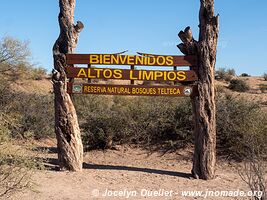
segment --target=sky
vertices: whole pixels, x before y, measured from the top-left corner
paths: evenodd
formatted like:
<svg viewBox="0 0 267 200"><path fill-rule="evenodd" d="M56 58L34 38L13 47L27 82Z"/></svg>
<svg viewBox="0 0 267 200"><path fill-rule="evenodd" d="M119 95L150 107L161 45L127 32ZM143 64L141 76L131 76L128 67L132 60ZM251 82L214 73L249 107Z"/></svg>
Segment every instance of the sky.
<svg viewBox="0 0 267 200"><path fill-rule="evenodd" d="M183 55L176 46L181 42L177 35L179 31L188 26L192 28L194 37L197 41L199 31L198 26L199 22L198 15L200 5L199 0L88 0L76 0L75 21L80 20L86 26L81 33L76 51L78 53L117 53L128 49L127 54L136 54L136 52L142 52L154 54L173 55ZM217 56L216 68L234 68L237 74L246 73L257 76L267 73L267 0L215 0L215 6L216 14L220 14L220 29ZM11 36L18 39L29 41L32 54L32 61L38 65L45 68L50 72L53 68L52 51L53 45L59 34L59 28L57 18L59 9L57 0L1 0L0 27L0 38L7 36Z"/></svg>

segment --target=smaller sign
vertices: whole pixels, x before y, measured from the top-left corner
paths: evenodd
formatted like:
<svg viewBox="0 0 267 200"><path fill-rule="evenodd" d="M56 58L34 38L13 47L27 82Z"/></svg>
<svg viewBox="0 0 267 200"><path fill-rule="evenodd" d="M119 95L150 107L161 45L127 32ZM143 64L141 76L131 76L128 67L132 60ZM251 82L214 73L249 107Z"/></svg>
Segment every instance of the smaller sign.
<svg viewBox="0 0 267 200"><path fill-rule="evenodd" d="M109 95L120 95L141 96L166 96L179 97L194 96L196 92L194 88L194 86L167 86L155 85L151 86L145 85L116 85L94 84L78 84L68 83L68 93L73 94L88 94Z"/></svg>
<svg viewBox="0 0 267 200"><path fill-rule="evenodd" d="M82 84L74 84L72 88L72 92L75 93L82 93L83 92L83 88Z"/></svg>

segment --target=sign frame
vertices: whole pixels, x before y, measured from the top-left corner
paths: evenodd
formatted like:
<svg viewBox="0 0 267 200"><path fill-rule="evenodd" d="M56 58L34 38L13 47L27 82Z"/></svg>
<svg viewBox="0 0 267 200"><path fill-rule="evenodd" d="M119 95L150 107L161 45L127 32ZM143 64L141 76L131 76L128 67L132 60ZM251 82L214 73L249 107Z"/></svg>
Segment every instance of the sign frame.
<svg viewBox="0 0 267 200"><path fill-rule="evenodd" d="M156 55L151 54L137 53L140 55L103 54L66 54L66 65L65 69L66 75L69 80L67 84L67 92L70 94L87 94L110 95L150 96L159 96L186 97L184 96L192 97L198 94L197 87L194 83L198 80L197 74L195 70L197 62L197 56L194 55L186 56ZM129 80L131 84L127 85L99 84L91 83L91 79L106 79L125 80ZM171 81L175 84L179 82L185 82L187 85L134 85L134 81L138 81ZM173 67L174 70L135 70L135 65L140 66L144 66ZM96 68L92 65L129 65L131 69ZM87 79L89 83L74 83L74 78L80 78ZM177 67L181 67L183 66L189 66L191 70L177 70ZM74 67L74 64L87 64L87 68ZM104 70L110 74L104 76ZM154 75L153 79L146 74ZM178 76L171 78L170 74ZM148 92L141 92L139 93L135 91L150 91ZM83 78L80 73L82 69L83 73ZM91 72L96 72L92 76ZM116 77L111 75L116 73ZM93 58L95 62L91 62Z"/></svg>

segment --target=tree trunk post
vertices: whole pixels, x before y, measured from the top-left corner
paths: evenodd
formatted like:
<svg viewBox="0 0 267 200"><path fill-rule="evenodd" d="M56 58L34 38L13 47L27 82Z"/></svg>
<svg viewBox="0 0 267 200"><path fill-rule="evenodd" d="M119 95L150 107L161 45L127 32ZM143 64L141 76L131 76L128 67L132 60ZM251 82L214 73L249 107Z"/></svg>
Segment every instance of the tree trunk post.
<svg viewBox="0 0 267 200"><path fill-rule="evenodd" d="M214 0L200 0L201 4L199 14L200 27L199 37L199 41L194 41L190 27L187 27L184 31L180 31L178 35L183 43L177 45L181 52L187 55L197 55L198 59L198 65L191 68L197 72L199 79L197 86L199 95L191 98L194 118L194 128L195 142L192 173L195 178L199 178L207 180L214 178L215 174L216 152L216 115L214 82L215 82L214 76L219 28L219 17L214 15Z"/></svg>
<svg viewBox="0 0 267 200"><path fill-rule="evenodd" d="M69 94L67 92L67 79L65 71L66 63L66 53L73 53L76 47L78 40L79 34L83 28L83 24L79 22L74 26L74 12L76 0L59 0L60 13L59 14L58 19L60 27L60 34L53 47L54 68L52 77L54 93L55 119L55 130L57 141L58 154L59 164L60 170L80 171L82 170L83 156L83 147L80 132L78 121L75 108Z"/></svg>

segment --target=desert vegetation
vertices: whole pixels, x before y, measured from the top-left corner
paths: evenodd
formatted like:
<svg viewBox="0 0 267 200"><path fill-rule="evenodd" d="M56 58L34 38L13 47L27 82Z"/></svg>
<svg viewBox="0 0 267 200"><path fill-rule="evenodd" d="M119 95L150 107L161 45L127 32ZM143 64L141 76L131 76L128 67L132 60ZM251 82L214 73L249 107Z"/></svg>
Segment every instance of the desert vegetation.
<svg viewBox="0 0 267 200"><path fill-rule="evenodd" d="M245 92L249 90L250 88L248 84L247 84L245 80L237 79L232 79L230 82L229 86L227 87L230 89L234 91L241 92Z"/></svg>
<svg viewBox="0 0 267 200"><path fill-rule="evenodd" d="M230 68L229 69L223 68L218 68L218 70L216 70L215 75L218 80L224 80L228 82L233 79L236 75L236 73L234 69Z"/></svg>
<svg viewBox="0 0 267 200"><path fill-rule="evenodd" d="M46 129L52 125L45 126L49 115L42 114L38 116L38 113L42 113L50 109L51 110L50 106L44 109L41 103L42 100L46 106L49 101L47 97L26 94L14 91L11 85L21 80L40 79L44 78L46 74L45 70L40 68L36 68L29 62L30 52L28 47L28 43L9 37L6 37L1 40L0 47L0 112L0 197L5 198L14 192L31 186L31 174L32 170L38 168L39 163L32 157L25 155L24 151L14 144L13 140L28 138L32 136L36 138L41 134L46 134L52 130Z"/></svg>
<svg viewBox="0 0 267 200"><path fill-rule="evenodd" d="M98 96L76 96L75 101L82 130L83 136L83 141L86 149L105 148L110 147L109 143L118 144L133 143L146 146L160 145L163 148L167 148L171 150L192 145L193 138L192 131L193 129L191 108L189 99L163 98L138 98L116 97L115 98ZM266 153L266 147L265 142L267 141L266 128L266 124L267 114L263 113L259 105L248 101L244 99L236 99L231 95L222 93L217 96L216 102L217 106L217 138L218 154L226 158L230 158L242 161L248 155L249 147L251 143L249 139L253 133L254 142L261 151L257 151L262 155Z"/></svg>
<svg viewBox="0 0 267 200"><path fill-rule="evenodd" d="M73 97L77 112L81 129L83 142L85 150L114 148L120 144L134 144L150 150L158 150L173 151L183 148L192 146L194 138L193 133L192 113L190 99L186 98L146 97L134 97L85 95L81 96L77 95ZM30 186L31 181L30 176L32 170L40 167L39 161L27 155L20 149L15 148L18 140L29 141L47 138L54 138L54 126L53 95L49 92L43 94L13 90L14 85L30 80L38 80L47 78L46 71L41 68L35 68L29 61L29 51L26 43L12 38L5 38L1 41L0 58L1 81L0 88L0 172L0 197ZM260 104L241 98L236 98L225 89L217 90L216 102L217 110L217 153L221 159L241 161L250 161L252 157L258 160L266 160L267 144L267 113L262 111ZM247 86L239 80L231 78L229 88L236 91L247 92ZM227 75L235 77L234 70L226 70ZM221 76L224 77L225 70L221 70ZM247 175L243 173L242 177L246 180ZM258 170L260 165L252 166Z"/></svg>

